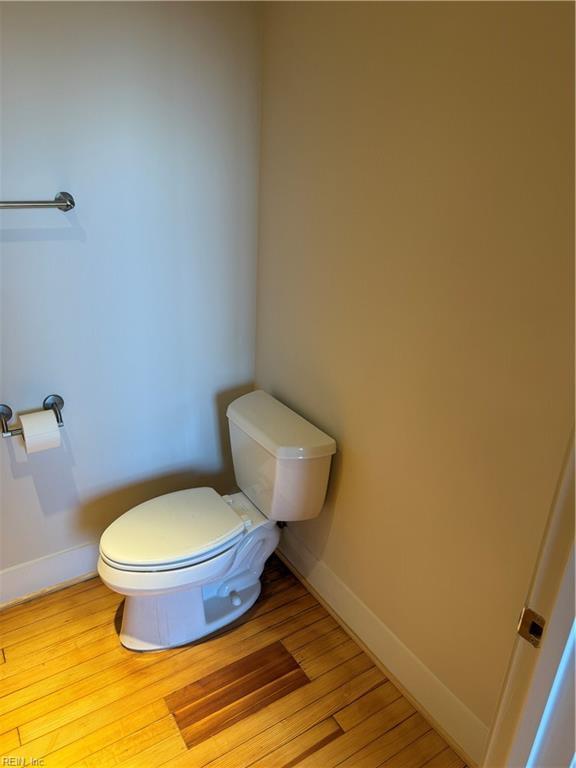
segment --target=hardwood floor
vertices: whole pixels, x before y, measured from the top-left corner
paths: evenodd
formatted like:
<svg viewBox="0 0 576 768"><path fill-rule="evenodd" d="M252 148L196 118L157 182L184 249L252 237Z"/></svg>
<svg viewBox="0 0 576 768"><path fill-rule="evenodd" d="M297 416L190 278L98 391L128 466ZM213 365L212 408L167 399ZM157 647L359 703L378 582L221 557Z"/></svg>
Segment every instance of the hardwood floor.
<svg viewBox="0 0 576 768"><path fill-rule="evenodd" d="M128 651L119 644L116 627L122 600L96 578L0 612L0 755L13 759L3 765L43 765L49 768L247 768L422 768L465 768L463 762L277 558L273 557L265 569L261 599L236 625L200 643L145 655Z"/></svg>

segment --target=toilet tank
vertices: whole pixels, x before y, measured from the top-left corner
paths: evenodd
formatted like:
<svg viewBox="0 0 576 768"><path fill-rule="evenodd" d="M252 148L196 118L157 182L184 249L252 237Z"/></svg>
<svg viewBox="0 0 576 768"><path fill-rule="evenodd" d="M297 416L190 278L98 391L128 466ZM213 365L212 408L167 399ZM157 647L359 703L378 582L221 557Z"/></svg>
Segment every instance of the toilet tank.
<svg viewBox="0 0 576 768"><path fill-rule="evenodd" d="M239 487L258 509L271 520L286 521L304 520L318 516L324 503L332 454L336 451L336 441L264 391L257 390L232 401L227 410L235 475Z"/></svg>

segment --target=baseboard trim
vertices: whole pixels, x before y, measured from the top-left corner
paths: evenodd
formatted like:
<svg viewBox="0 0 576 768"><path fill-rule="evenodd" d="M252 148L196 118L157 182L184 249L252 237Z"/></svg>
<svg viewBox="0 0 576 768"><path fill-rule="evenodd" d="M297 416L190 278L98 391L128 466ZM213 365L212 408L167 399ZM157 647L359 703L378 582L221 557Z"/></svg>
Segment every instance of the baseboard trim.
<svg viewBox="0 0 576 768"><path fill-rule="evenodd" d="M0 608L4 608L15 603L23 602L44 593L95 576L98 556L98 544L88 544L61 551L5 569L0 571Z"/></svg>
<svg viewBox="0 0 576 768"><path fill-rule="evenodd" d="M436 677L412 651L356 596L325 563L316 559L288 526L283 530L279 553L288 566L294 569L296 574L321 600L342 624L353 633L375 661L427 718L470 765L478 765L482 763L489 730L487 725L483 722Z"/></svg>

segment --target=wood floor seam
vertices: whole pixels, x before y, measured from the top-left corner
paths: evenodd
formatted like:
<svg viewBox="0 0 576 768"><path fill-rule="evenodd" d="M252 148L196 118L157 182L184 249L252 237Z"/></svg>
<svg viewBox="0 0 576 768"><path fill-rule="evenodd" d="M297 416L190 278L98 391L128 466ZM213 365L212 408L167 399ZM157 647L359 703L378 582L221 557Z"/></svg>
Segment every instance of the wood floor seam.
<svg viewBox="0 0 576 768"><path fill-rule="evenodd" d="M48 711L55 712L65 706L68 706L77 700L74 695L75 691L69 689L63 689L68 691L68 695L71 700L62 705L57 699L59 692L53 692L37 699L35 701L17 708L16 710L11 710L0 716L0 731L5 722L11 722L19 710L26 710L26 708L31 708L34 704L39 705L46 704L48 699L53 699L56 705ZM140 674L143 670L137 666L136 669L127 671L126 674L121 674L116 678L120 680ZM88 682L102 674L102 672L95 672L77 683L83 683ZM114 673L115 669L124 666L125 661L120 661L112 666L104 672ZM93 680L94 686L94 691L90 691L86 694L98 692L101 688L100 680ZM35 721L36 717L31 717L22 721L22 728ZM145 666L145 669L151 669L155 664L159 663L163 660L159 658ZM172 658L173 658L183 651L172 652ZM23 715L25 718L29 715Z"/></svg>
<svg viewBox="0 0 576 768"><path fill-rule="evenodd" d="M78 666L72 662L70 665L52 674L39 675L38 679L22 683L19 687L14 687L6 686L6 681L11 679L8 677L4 678L3 688L7 687L11 689L0 696L0 707L2 706L2 702L6 697L27 689L31 686L43 683L49 684L49 681L54 680L57 676L69 671L70 667ZM97 662L97 660L108 653L110 649L106 648L100 650L79 664L87 662ZM31 668L26 672L31 672L37 669L37 673L45 670L45 665L43 664L37 666ZM117 639L114 637L114 644L117 645ZM89 675L77 678L84 679Z"/></svg>
<svg viewBox="0 0 576 768"><path fill-rule="evenodd" d="M364 747L358 750L350 758L337 765L349 768L379 768L384 765L388 765L391 760L404 749L431 729L428 727L424 727L412 734L402 738L386 752L385 758L378 757L379 753L378 747L386 743L387 737L393 743L395 736L401 732L402 727L411 722L416 723L421 719L418 713L414 713L369 743ZM376 757L372 761L370 757L370 749L376 748L373 753ZM367 752L366 757L360 760L358 756Z"/></svg>
<svg viewBox="0 0 576 768"><path fill-rule="evenodd" d="M393 732L398 727L414 716L414 711L400 720L391 727L383 730L382 732L375 735L367 740L355 750L351 752L339 762L333 764L333 768L337 768L344 763L348 761L353 760L354 756L363 750L369 749L371 744L373 745L387 735ZM401 751L407 744L412 742L408 742L400 747L398 751ZM386 758L385 762L396 753L394 753ZM382 763L378 763L374 768L378 768ZM414 740L420 737L416 736Z"/></svg>
<svg viewBox="0 0 576 768"><path fill-rule="evenodd" d="M87 635L93 640L108 636L116 635L108 617L101 625L97 625L80 633L74 638L70 638L59 644L49 646L42 651L34 654L32 658L29 656L7 659L10 663L0 669L0 679L4 679L20 673L48 663L88 644Z"/></svg>
<svg viewBox="0 0 576 768"><path fill-rule="evenodd" d="M33 606L29 611L9 616L4 616L8 626L13 625L13 628L23 628L46 618L57 616L66 611L76 607L84 606L93 601L107 594L107 589L101 582L93 585L91 587L73 595L61 606L55 601L44 606L33 613ZM32 606L34 603L26 603L25 606ZM96 592L95 596L90 594ZM11 609L6 609L7 613Z"/></svg>
<svg viewBox="0 0 576 768"><path fill-rule="evenodd" d="M27 610L36 611L47 605L62 599L62 596L65 592L65 598L69 596L89 589L95 586L102 586L102 583L98 577L90 577L89 579L67 587L62 587L51 590L46 593L30 597L23 599L16 603L0 606L0 614L7 616L19 615L26 612Z"/></svg>
<svg viewBox="0 0 576 768"><path fill-rule="evenodd" d="M324 746L338 738L343 732L342 730L335 721L333 721L337 727L332 734L327 735L296 757L283 764L282 768L293 768L296 766L309 756L323 748ZM310 728L304 735L310 732L314 728ZM296 741L299 737L291 741ZM256 765L252 762L252 766ZM288 742L288 746L291 742Z"/></svg>

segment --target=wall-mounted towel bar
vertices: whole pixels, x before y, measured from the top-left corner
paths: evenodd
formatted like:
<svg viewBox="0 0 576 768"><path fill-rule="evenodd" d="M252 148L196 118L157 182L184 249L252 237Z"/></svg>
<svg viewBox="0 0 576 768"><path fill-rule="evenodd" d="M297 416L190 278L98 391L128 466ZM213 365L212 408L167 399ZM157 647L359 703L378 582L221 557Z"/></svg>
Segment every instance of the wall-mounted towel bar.
<svg viewBox="0 0 576 768"><path fill-rule="evenodd" d="M75 206L75 201L71 194L64 192L60 192L55 197L53 201L0 201L0 209L36 208L56 208L65 212L72 210Z"/></svg>

